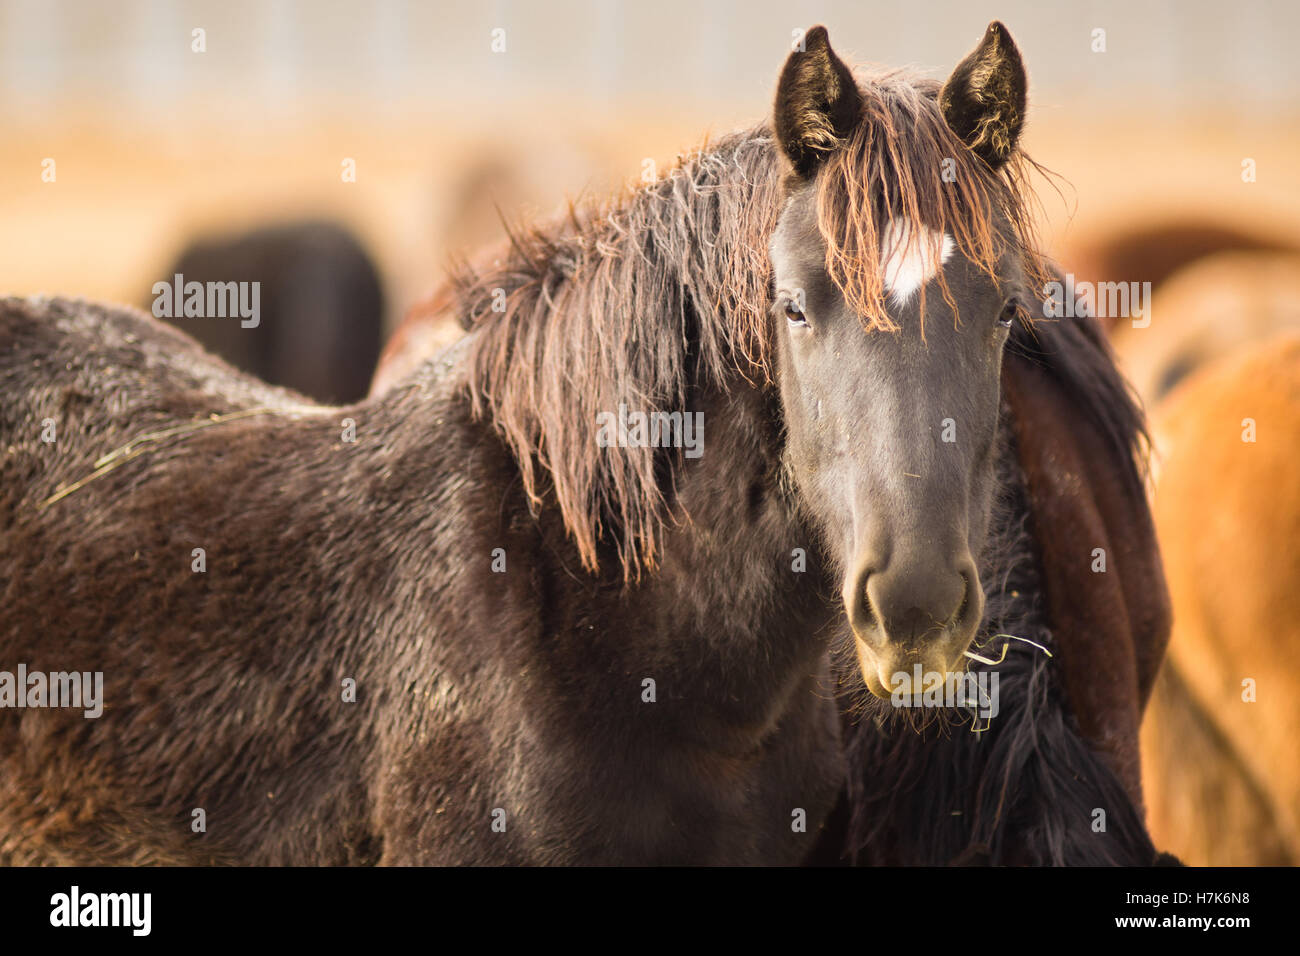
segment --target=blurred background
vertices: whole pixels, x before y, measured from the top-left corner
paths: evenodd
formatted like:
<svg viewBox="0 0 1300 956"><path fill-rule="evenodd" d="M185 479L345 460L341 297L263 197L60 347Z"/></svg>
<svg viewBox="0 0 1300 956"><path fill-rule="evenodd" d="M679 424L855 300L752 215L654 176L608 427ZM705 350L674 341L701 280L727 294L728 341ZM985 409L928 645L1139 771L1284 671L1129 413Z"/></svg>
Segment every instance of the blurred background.
<svg viewBox="0 0 1300 956"><path fill-rule="evenodd" d="M245 368L328 401L363 395L381 342L439 282L448 257L501 239L501 219L551 215L573 197L599 196L719 134L766 117L778 71L798 30L824 22L840 55L859 64L910 65L942 80L996 17L1006 23L1024 55L1031 81L1027 152L1063 178L1059 194L1042 183L1043 233L1051 253L1081 280L1152 281L1155 297L1149 329L1115 325L1115 345L1162 429L1158 405L1200 365L1300 324L1294 293L1300 240L1300 56L1300 4L1262 0L1106 0L1060 5L1035 0L898 2L757 0L359 2L216 0L0 0L0 294L69 293L148 307L152 285L182 270L188 278L261 278L303 313L280 324L313 331L272 343L276 323L264 322L263 345L209 343ZM1169 659L1184 675L1158 693L1184 695L1152 710L1167 722L1149 744L1148 791L1156 842L1194 862L1300 862L1300 712L1256 709L1236 724L1238 673L1179 630ZM1263 603L1273 645L1300 652L1296 599L1286 581ZM1300 572L1295 536L1268 546L1275 566ZM306 371L281 360L317 338L329 339ZM1213 829L1230 802L1243 822L1232 836ZM1215 780L1187 777L1191 752L1202 765L1221 767ZM1281 720L1290 733L1271 750L1256 745ZM1165 507L1159 520L1187 524L1187 513ZM1292 670L1281 649L1264 665ZM342 350L353 359L347 369L330 365ZM1300 699L1295 679L1281 693Z"/></svg>
<svg viewBox="0 0 1300 956"><path fill-rule="evenodd" d="M0 289L10 293L63 292L136 303L192 237L307 217L341 221L359 236L384 276L388 325L436 282L448 249L476 247L500 233L494 204L509 212L548 213L570 196L601 193L640 175L645 158L661 165L704 138L763 118L794 31L824 21L838 50L857 62L915 66L941 79L978 40L989 19L1004 19L1023 52L1032 78L1029 153L1065 178L1064 199L1045 193L1048 234L1058 255L1119 224L1190 212L1268 232L1295 232L1300 119L1300 5L1257 0L1076 3L932 1L924 6L857 0L805 4L788 0L463 2L244 0L0 0ZM1257 182L1243 185L1240 165L1247 156L1257 163ZM340 180L343 160L355 160L355 183ZM56 182L42 182L45 159L54 159ZM1096 30L1104 30L1104 52L1094 52Z"/></svg>

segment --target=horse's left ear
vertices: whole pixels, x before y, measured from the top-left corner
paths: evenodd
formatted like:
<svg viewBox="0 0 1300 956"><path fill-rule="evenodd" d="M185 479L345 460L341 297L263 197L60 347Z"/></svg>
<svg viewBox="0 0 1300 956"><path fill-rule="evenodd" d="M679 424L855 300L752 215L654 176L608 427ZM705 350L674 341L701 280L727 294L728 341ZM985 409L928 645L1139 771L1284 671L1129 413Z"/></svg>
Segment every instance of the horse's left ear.
<svg viewBox="0 0 1300 956"><path fill-rule="evenodd" d="M948 124L967 146L995 170L1003 165L1013 153L1023 129L1027 103L1027 77L1019 52L1006 29L999 21L989 24L980 45L957 66L940 93L939 103Z"/></svg>
<svg viewBox="0 0 1300 956"><path fill-rule="evenodd" d="M774 127L778 142L800 176L806 179L812 177L823 160L854 128L861 119L862 96L850 69L830 48L826 27L818 25L810 29L804 38L803 49L792 53L785 64L778 85L774 113Z"/></svg>

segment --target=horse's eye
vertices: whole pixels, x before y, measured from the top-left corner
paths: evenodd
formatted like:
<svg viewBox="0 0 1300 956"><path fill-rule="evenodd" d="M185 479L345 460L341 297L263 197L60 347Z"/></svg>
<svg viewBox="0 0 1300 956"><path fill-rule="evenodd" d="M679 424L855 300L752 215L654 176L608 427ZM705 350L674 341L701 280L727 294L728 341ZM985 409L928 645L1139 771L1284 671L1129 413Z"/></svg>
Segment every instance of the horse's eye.
<svg viewBox="0 0 1300 956"><path fill-rule="evenodd" d="M801 326L807 326L807 319L797 302L791 300L786 303L784 308L785 316L792 325Z"/></svg>
<svg viewBox="0 0 1300 956"><path fill-rule="evenodd" d="M1004 305L998 319L998 324L1005 328L1010 328L1013 324L1019 313L1019 302L1015 299L1010 299Z"/></svg>

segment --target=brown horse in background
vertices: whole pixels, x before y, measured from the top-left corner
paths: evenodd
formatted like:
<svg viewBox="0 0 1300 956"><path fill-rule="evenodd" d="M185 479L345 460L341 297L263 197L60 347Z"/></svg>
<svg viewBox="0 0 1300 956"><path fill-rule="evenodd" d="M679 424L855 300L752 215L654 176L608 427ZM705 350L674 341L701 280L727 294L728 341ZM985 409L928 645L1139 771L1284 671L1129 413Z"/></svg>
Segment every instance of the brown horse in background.
<svg viewBox="0 0 1300 956"><path fill-rule="evenodd" d="M1179 218L1133 222L1104 229L1090 239L1068 243L1068 259L1078 281L1094 283L1150 283L1153 292L1185 268L1202 259L1224 253L1295 253L1300 249L1294 237L1269 233L1206 216L1189 215ZM1126 323L1113 315L1099 319L1109 329L1122 328Z"/></svg>
<svg viewBox="0 0 1300 956"><path fill-rule="evenodd" d="M1198 420L1198 416L1221 416L1211 382L1238 373L1252 351L1268 348L1289 330L1300 330L1300 311L1293 291L1300 276L1300 256L1293 252L1231 252L1206 256L1173 273L1156 291L1147 328L1119 322L1111 331L1120 364L1155 417L1156 463L1174 470L1171 486L1156 485L1158 528L1171 571L1186 578L1175 591L1175 637L1143 727L1144 776L1150 798L1150 825L1158 840L1192 864L1272 864L1300 861L1276 791L1286 792L1297 751L1287 740L1249 739L1253 754L1240 753L1247 738L1222 726L1203 690L1205 684L1238 682L1241 657L1205 654L1208 609L1193 575L1210 548L1229 544L1234 556L1284 556L1290 543L1278 540L1276 527L1258 527L1249 510L1267 500L1257 496L1265 452L1235 440L1222 447L1224 422ZM1220 649L1248 644L1259 668L1271 675L1271 682L1288 681L1290 654L1285 633L1262 640L1243 617L1224 616L1212 621ZM1255 602L1277 602L1272 575L1246 575L1234 557L1230 591L1248 590ZM1251 713L1271 713L1281 699L1300 692L1298 687L1259 698ZM1262 377L1258 389L1277 386L1280 370ZM1242 459L1227 469L1213 456L1234 454ZM1213 523L1206 521L1204 500L1215 500ZM1277 618L1283 628L1293 615L1284 606ZM1248 504L1245 514L1232 510L1243 495ZM1170 447L1164 447L1173 433L1183 436ZM1285 387L1275 397L1287 401ZM1244 409L1237 420L1252 416Z"/></svg>
<svg viewBox="0 0 1300 956"><path fill-rule="evenodd" d="M1148 409L1153 409L1186 377L1201 366L1222 359L1231 352L1285 330L1300 330L1300 301L1294 292L1300 279L1300 252L1225 252L1199 259L1175 273L1155 291L1150 310L1151 323L1143 328L1122 321L1113 328L1110 336L1122 368Z"/></svg>
<svg viewBox="0 0 1300 956"><path fill-rule="evenodd" d="M1300 333L1270 338L1193 374L1156 410L1154 427L1163 459L1153 505L1175 611L1175 636L1143 729L1143 753L1149 824L1155 837L1190 863L1199 865L1300 864L1300 683L1293 665L1300 651L1300 486L1295 473L1300 443Z"/></svg>

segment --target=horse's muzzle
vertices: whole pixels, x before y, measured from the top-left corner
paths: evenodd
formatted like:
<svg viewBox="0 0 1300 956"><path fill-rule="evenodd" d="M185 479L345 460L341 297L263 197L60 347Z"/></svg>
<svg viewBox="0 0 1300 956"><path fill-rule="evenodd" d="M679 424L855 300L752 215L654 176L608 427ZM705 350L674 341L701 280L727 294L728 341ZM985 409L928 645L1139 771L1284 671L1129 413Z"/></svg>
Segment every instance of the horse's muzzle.
<svg viewBox="0 0 1300 956"><path fill-rule="evenodd" d="M920 694L920 688L912 688L918 664L925 675L934 672L944 674L965 669L963 655L974 638L983 615L984 599L975 565L967 552L949 567L922 566L911 562L894 562L879 571L869 560L847 579L843 595L866 685L877 697Z"/></svg>

